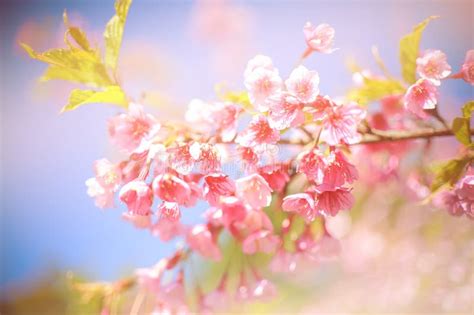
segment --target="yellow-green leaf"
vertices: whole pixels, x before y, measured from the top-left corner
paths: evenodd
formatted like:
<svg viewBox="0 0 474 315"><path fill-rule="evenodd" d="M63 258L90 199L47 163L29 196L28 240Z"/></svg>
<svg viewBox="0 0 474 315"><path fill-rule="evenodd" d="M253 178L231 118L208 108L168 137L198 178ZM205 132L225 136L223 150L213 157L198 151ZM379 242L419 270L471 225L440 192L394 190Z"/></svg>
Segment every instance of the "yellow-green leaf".
<svg viewBox="0 0 474 315"><path fill-rule="evenodd" d="M64 36L64 39L66 43L70 47L72 47L71 43L69 42L68 38L69 34L74 40L78 46L84 50L88 51L92 51L93 49L91 47L86 35L84 31L79 28L74 26L70 26L66 10L63 14L63 19L64 23L67 28L66 32Z"/></svg>
<svg viewBox="0 0 474 315"><path fill-rule="evenodd" d="M407 83L412 84L416 81L416 60L419 55L419 45L423 31L429 22L434 19L438 18L438 16L431 16L422 22L414 27L413 31L403 37L400 41L400 46L399 50L401 67L402 67L402 74L403 78Z"/></svg>
<svg viewBox="0 0 474 315"><path fill-rule="evenodd" d="M97 52L84 50L76 48L64 49L54 49L41 53L36 52L28 45L22 43L20 44L30 56L32 58L46 63L50 65L46 72L41 79L43 81L54 79L59 79L86 84L95 87L100 87L113 85L113 81L109 77L104 65L103 65Z"/></svg>
<svg viewBox="0 0 474 315"><path fill-rule="evenodd" d="M452 125L452 129L455 136L457 140L466 146L470 144L470 138L469 121L468 119L461 117L456 117L453 121Z"/></svg>
<svg viewBox="0 0 474 315"><path fill-rule="evenodd" d="M70 111L75 109L82 105L96 103L106 103L118 105L124 107L128 107L128 102L126 96L119 86L109 86L102 91L86 90L74 89L70 95L68 104L64 106L61 112Z"/></svg>
<svg viewBox="0 0 474 315"><path fill-rule="evenodd" d="M463 115L464 118L469 119L471 118L472 112L473 110L474 112L474 101L469 101L464 105L462 109Z"/></svg>
<svg viewBox="0 0 474 315"><path fill-rule="evenodd" d="M349 91L348 96L349 100L355 101L362 105L365 105L369 103L380 99L386 96L397 94L401 94L405 92L405 88L399 81L390 79L386 79L364 78L362 86L353 89Z"/></svg>
<svg viewBox="0 0 474 315"><path fill-rule="evenodd" d="M454 185L458 181L461 176L466 165L470 162L471 158L467 157L455 159L443 162L433 167L435 177L431 185L431 191L434 192L446 185Z"/></svg>
<svg viewBox="0 0 474 315"><path fill-rule="evenodd" d="M105 62L107 66L113 69L116 69L117 63L118 58L124 30L124 28L129 8L131 4L132 0L116 0L115 4L115 8L116 14L109 21L106 26L104 34L105 44Z"/></svg>

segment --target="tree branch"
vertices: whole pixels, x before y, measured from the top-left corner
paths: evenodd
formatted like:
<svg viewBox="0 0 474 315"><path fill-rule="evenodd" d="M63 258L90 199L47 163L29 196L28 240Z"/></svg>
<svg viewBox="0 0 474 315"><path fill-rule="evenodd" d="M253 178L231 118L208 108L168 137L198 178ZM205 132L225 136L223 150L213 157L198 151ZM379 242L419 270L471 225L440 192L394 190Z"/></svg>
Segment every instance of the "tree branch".
<svg viewBox="0 0 474 315"><path fill-rule="evenodd" d="M352 145L358 145L378 143L389 142L395 142L408 140L421 139L428 139L432 138L441 137L454 136L453 131L447 128L439 129L426 128L413 131L406 131L392 130L388 131L376 130L372 130L372 134L364 134L362 138L359 142L351 144ZM282 139L278 144L305 145L309 142L299 141L294 141ZM474 135L474 129L470 129L470 135Z"/></svg>

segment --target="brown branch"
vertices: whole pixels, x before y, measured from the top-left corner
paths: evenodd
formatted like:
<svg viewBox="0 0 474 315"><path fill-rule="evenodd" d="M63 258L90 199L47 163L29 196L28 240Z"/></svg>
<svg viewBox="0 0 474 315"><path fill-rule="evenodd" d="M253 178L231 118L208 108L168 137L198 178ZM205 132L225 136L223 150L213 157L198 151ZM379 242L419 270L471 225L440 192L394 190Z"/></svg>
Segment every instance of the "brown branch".
<svg viewBox="0 0 474 315"><path fill-rule="evenodd" d="M429 139L433 138L440 137L454 136L453 131L447 128L439 129L433 129L421 129L413 131L406 131L392 130L388 131L376 130L372 130L372 134L364 134L362 140L358 142L350 145L372 144L375 143L391 142L395 142L408 140L421 139ZM305 145L309 142L299 141L294 141L283 139L278 144L299 145ZM474 135L474 129L470 129L470 135Z"/></svg>

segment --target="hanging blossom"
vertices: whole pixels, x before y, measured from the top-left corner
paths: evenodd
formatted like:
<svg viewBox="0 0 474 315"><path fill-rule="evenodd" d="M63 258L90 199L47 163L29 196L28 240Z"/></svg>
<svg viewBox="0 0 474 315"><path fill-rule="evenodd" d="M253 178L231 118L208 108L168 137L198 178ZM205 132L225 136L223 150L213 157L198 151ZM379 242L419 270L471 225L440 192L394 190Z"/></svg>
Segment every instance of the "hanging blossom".
<svg viewBox="0 0 474 315"><path fill-rule="evenodd" d="M337 50L333 48L334 42L335 30L330 25L326 24L322 24L314 26L308 21L304 26L303 31L304 35L308 48L304 54L303 58L309 55L314 51L324 53L331 53Z"/></svg>
<svg viewBox="0 0 474 315"><path fill-rule="evenodd" d="M422 119L427 119L430 115L424 110L435 109L438 101L438 91L436 85L429 80L425 79L419 79L416 83L409 87L405 95L403 100L405 108L417 116Z"/></svg>

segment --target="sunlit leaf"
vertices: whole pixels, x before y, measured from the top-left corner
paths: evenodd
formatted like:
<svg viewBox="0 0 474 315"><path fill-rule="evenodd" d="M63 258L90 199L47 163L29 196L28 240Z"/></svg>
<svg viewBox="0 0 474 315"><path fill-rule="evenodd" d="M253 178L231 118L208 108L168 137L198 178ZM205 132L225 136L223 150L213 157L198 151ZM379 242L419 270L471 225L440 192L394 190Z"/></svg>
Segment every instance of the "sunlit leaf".
<svg viewBox="0 0 474 315"><path fill-rule="evenodd" d="M405 89L403 85L397 80L385 79L368 78L364 78L362 86L353 89L349 92L348 96L349 100L355 101L362 105L365 105L369 103L380 99L386 96L404 93Z"/></svg>
<svg viewBox="0 0 474 315"><path fill-rule="evenodd" d="M414 27L413 31L405 36L400 40L400 44L399 53L403 79L408 83L413 84L416 80L416 60L419 55L419 45L423 31L429 22L434 19L438 18L438 16L431 16L422 22Z"/></svg>
<svg viewBox="0 0 474 315"><path fill-rule="evenodd" d="M68 104L64 106L61 112L70 111L75 109L82 105L96 103L105 103L118 105L123 107L127 107L128 103L126 96L119 86L110 86L101 91L87 90L83 90L77 89L73 90L70 95Z"/></svg>
<svg viewBox="0 0 474 315"><path fill-rule="evenodd" d="M464 118L469 119L471 118L472 112L474 109L474 101L469 101L464 105L462 109L463 115Z"/></svg>
<svg viewBox="0 0 474 315"><path fill-rule="evenodd" d="M132 0L116 0L115 4L115 8L116 14L111 18L107 24L104 32L105 46L105 64L112 69L116 69L120 48L124 31L124 28L129 8Z"/></svg>
<svg viewBox="0 0 474 315"><path fill-rule="evenodd" d="M454 159L447 161L443 162L433 167L433 171L435 176L433 181L431 185L431 191L434 192L446 185L452 186L458 181L462 174L466 165L472 160L468 156L463 158Z"/></svg>
<svg viewBox="0 0 474 315"><path fill-rule="evenodd" d="M75 48L65 49L54 49L41 53L35 52L28 44L21 43L21 45L30 56L32 58L46 63L50 65L46 72L41 78L42 82L53 79L58 79L81 83L96 87L112 85L113 83L109 77L105 68L100 59L100 56L95 52Z"/></svg>
<svg viewBox="0 0 474 315"><path fill-rule="evenodd" d="M69 34L74 40L78 46L84 50L89 51L93 51L88 40L86 35L84 31L77 27L73 26L70 25L66 10L63 14L63 19L64 23L67 28L65 35L65 41L71 48L72 46L68 39Z"/></svg>
<svg viewBox="0 0 474 315"><path fill-rule="evenodd" d="M469 121L468 119L461 117L456 117L453 121L452 125L452 129L455 136L458 141L465 145L469 145L470 143L470 138Z"/></svg>

